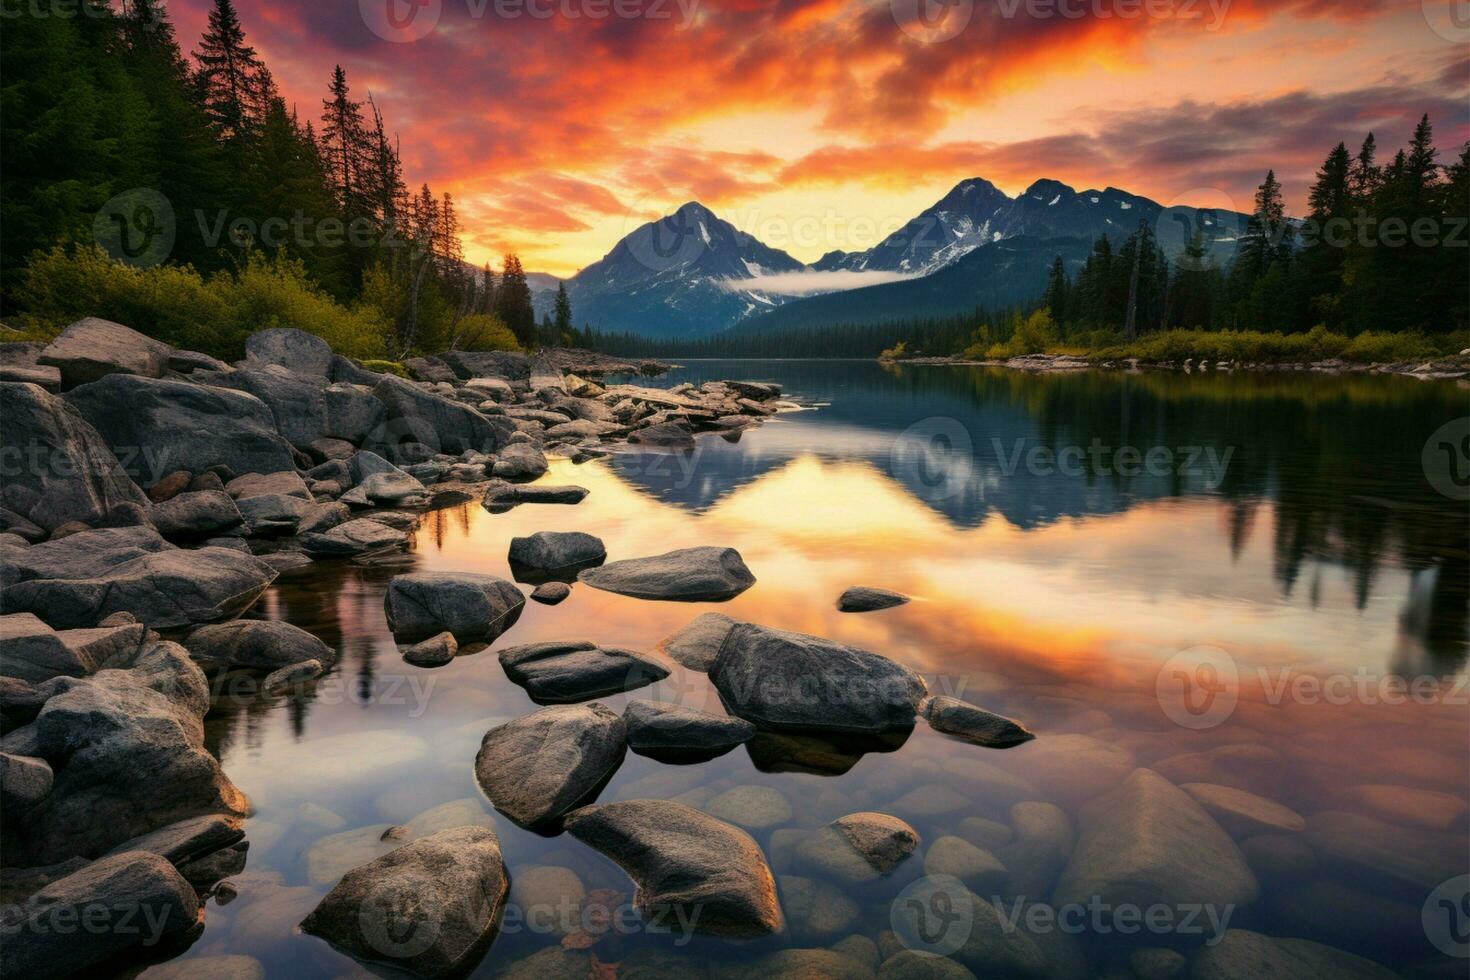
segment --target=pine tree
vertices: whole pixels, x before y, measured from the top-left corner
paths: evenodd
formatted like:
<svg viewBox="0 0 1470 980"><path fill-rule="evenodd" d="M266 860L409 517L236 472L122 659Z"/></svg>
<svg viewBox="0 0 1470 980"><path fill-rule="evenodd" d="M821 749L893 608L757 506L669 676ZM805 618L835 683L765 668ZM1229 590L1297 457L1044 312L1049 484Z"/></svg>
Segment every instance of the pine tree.
<svg viewBox="0 0 1470 980"><path fill-rule="evenodd" d="M1068 281L1064 263L1061 255L1057 255L1054 259L1049 275L1046 297L1046 305L1052 312L1053 318L1059 323L1064 322L1068 314L1067 305Z"/></svg>
<svg viewBox="0 0 1470 980"><path fill-rule="evenodd" d="M1349 180L1351 192L1354 202L1361 206L1366 206L1377 191L1381 180L1381 170L1375 163L1376 151L1376 140L1373 133L1369 131L1351 167Z"/></svg>
<svg viewBox="0 0 1470 980"><path fill-rule="evenodd" d="M343 213L349 219L370 215L373 211L364 174L370 154L368 139L360 103L351 99L345 71L340 64L334 67L328 95L323 101L321 143L328 179Z"/></svg>
<svg viewBox="0 0 1470 980"><path fill-rule="evenodd" d="M513 253L506 255L500 282L496 292L496 312L522 345L529 348L535 344L536 322L529 287L519 257Z"/></svg>
<svg viewBox="0 0 1470 980"><path fill-rule="evenodd" d="M554 306L554 329L559 343L566 343L574 331L573 322L573 313L565 282L558 282L558 288Z"/></svg>
<svg viewBox="0 0 1470 980"><path fill-rule="evenodd" d="M208 16L207 29L193 55L199 66L196 79L204 111L222 139L229 142L247 138L263 116L268 97L264 75L264 66L253 47L248 45L232 0L217 0Z"/></svg>
<svg viewBox="0 0 1470 980"><path fill-rule="evenodd" d="M1337 300L1342 286L1342 275L1352 231L1353 193L1351 187L1352 159L1344 143L1339 143L1326 158L1308 195L1309 216L1314 233L1299 257L1298 298L1306 319L1292 325L1304 329L1319 323L1335 326L1341 322Z"/></svg>

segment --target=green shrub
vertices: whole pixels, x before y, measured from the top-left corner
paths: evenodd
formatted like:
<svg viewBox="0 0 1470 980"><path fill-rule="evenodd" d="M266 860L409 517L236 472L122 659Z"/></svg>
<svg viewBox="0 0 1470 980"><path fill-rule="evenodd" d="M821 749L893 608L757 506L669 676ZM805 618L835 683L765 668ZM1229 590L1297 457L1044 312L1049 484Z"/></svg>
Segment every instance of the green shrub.
<svg viewBox="0 0 1470 980"><path fill-rule="evenodd" d="M510 328L497 316L492 314L473 314L463 317L459 322L455 331L455 348L460 350L475 351L519 351L521 348Z"/></svg>
<svg viewBox="0 0 1470 980"><path fill-rule="evenodd" d="M1045 353L1060 342L1060 334L1049 310L1043 308L1034 312L1018 324L1010 339L1000 344L994 345L986 352L991 359L1003 359L1028 354Z"/></svg>
<svg viewBox="0 0 1470 980"><path fill-rule="evenodd" d="M14 299L24 312L18 319L23 330L52 337L69 323L86 316L97 316L123 324L176 347L199 350L228 359L242 357L245 337L258 330L274 327L295 327L323 337L337 352L357 358L383 355L388 326L385 318L366 304L347 309L311 283L300 260L253 254L237 272L219 272L205 279L191 266L164 265L151 268L138 268L114 261L98 246L79 246L70 250L58 247L34 257L23 273Z"/></svg>
<svg viewBox="0 0 1470 980"><path fill-rule="evenodd" d="M907 350L906 342L900 341L893 346L884 350L880 354L880 359L893 361L902 360L910 356Z"/></svg>

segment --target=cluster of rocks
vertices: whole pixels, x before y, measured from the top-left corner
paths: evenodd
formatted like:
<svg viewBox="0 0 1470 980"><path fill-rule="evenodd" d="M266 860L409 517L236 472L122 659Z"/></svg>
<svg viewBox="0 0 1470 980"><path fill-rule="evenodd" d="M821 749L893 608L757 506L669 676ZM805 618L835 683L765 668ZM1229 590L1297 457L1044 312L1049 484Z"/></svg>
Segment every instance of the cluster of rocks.
<svg viewBox="0 0 1470 980"><path fill-rule="evenodd" d="M0 405L8 462L0 500L0 808L4 943L0 971L19 976L57 976L100 970L146 938L159 956L187 944L203 929L203 899L245 864L247 801L205 747L202 719L210 708L210 675L252 675L266 697L289 693L334 667L337 653L314 636L285 623L243 618L276 578L318 560L395 561L426 507L480 498L491 511L527 503L578 503L582 488L524 485L546 473L548 451L585 461L622 442L689 449L695 431L737 433L780 409L775 386L741 382L661 391L588 380L603 373L655 373L667 367L574 351L521 354L455 352L408 362L412 379L367 370L303 331L276 328L253 334L236 364L168 346L119 324L88 318L71 325L50 344L0 344ZM339 910L356 902L355 884L404 873L427 874L411 893L436 916L441 938L408 967L428 976L457 971L491 936L506 881L493 833L426 838L343 880L306 926L368 960L375 936L341 937ZM490 576L405 575L394 579L385 602L394 632L414 642L405 659L422 665L448 662L464 642L489 642L514 624L525 601L516 585ZM514 556L547 582L546 602L604 554L591 536L543 535L517 545ZM161 923L160 931L47 928L59 914L78 918L91 907ZM556 657L528 657L518 666L528 687L562 697L587 690L564 687ZM700 589L735 592L744 566L716 555ZM661 667L632 653L598 651L605 662L638 664L653 677ZM451 907L469 888L482 901Z"/></svg>

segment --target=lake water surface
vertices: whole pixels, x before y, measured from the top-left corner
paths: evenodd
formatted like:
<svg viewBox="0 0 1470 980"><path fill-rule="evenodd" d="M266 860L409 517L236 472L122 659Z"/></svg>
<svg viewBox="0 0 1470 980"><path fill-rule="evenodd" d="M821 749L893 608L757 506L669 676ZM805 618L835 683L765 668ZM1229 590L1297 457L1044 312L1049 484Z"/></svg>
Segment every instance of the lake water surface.
<svg viewBox="0 0 1470 980"><path fill-rule="evenodd" d="M989 843L1004 857L1013 803L1048 800L1081 826L1086 805L1146 766L1175 781L1244 788L1305 816L1305 831L1230 827L1231 836L1291 838L1249 846L1262 897L1227 913L1230 926L1319 941L1421 976L1464 976L1464 965L1431 936L1435 886L1469 872L1470 725L1465 689L1470 552L1466 504L1436 490L1423 460L1431 432L1468 413L1464 387L1367 376L1082 373L1052 376L952 367L884 368L870 362L695 362L652 384L731 378L775 380L809 409L785 414L734 442L703 435L692 458L633 452L578 466L555 460L545 483L576 483L592 491L578 507L526 506L495 516L473 503L427 514L402 568L322 564L276 584L255 612L301 625L341 651L340 664L311 692L291 698L220 698L206 725L225 770L254 803L248 864L228 905L209 904L206 930L186 958L248 954L272 977L360 976L365 968L293 928L342 874L396 846L382 831L406 823L413 834L469 821L496 828L520 907L620 905L633 889L621 870L572 838L536 836L492 812L477 789L471 766L485 730L538 707L504 675L492 649L432 671L405 666L386 627L381 599L389 577L406 569L509 573L509 539L539 530L591 531L617 560L702 544L737 547L759 583L719 606L647 602L577 586L561 606L531 604L497 646L578 637L647 651L703 611L831 638L885 654L921 672L931 687L1023 721L1038 739L1009 751L982 750L919 727L892 752L765 738L708 763L673 767L631 753L598 799L675 798L745 826L784 876L802 834L848 812L878 810L909 821L928 844L949 834ZM767 949L840 947L857 958L894 952L890 911L913 874L864 892L781 882L792 935L749 947L645 933L629 920L584 950L534 954L562 943L561 926L508 924L474 975L590 976L594 956L606 975L692 977L761 967ZM1139 947L1197 948L1206 939L1176 924L1139 930L1042 928L1054 976L1131 975L1128 956ZM723 710L704 676L680 669L655 688L599 699L615 709L640 696ZM860 615L838 613L835 598L855 583L899 590L916 598L899 609ZM1043 900L1060 869L1016 855L1012 873ZM796 888L819 895L816 912L797 910Z"/></svg>

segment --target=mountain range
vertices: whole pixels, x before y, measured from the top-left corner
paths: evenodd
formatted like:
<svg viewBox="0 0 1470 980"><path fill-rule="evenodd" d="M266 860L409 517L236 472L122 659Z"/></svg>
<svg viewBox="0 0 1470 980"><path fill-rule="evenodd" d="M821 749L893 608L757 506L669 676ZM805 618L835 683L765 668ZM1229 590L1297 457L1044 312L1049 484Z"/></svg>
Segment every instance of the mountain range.
<svg viewBox="0 0 1470 980"><path fill-rule="evenodd" d="M628 333L665 338L706 336L733 328L763 332L788 326L867 322L917 316L945 316L983 306L994 308L1031 301L1044 290L1048 269L1059 254L1071 269L1083 263L1093 241L1105 234L1118 245L1143 222L1152 225L1167 255L1177 257L1197 229L1216 261L1227 261L1248 217L1237 212L1170 207L1116 188L1078 191L1056 180L1040 179L1013 199L983 178L969 178L872 248L861 251L832 251L808 265L738 229L696 201L635 229L602 258L566 281L577 323L608 333ZM533 290L538 316L549 308L557 285L549 278Z"/></svg>

